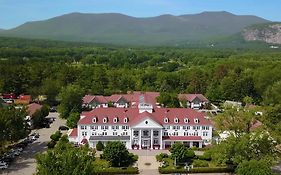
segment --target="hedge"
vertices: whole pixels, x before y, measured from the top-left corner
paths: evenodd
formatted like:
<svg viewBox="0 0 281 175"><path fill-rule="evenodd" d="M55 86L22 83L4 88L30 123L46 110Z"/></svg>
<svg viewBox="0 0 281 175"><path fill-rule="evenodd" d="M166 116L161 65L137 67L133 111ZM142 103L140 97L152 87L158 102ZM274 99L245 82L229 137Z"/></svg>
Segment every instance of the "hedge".
<svg viewBox="0 0 281 175"><path fill-rule="evenodd" d="M95 175L106 175L121 174L137 174L139 173L138 168L133 167L130 167L126 168L114 168L100 169L95 171L94 174Z"/></svg>
<svg viewBox="0 0 281 175"><path fill-rule="evenodd" d="M160 166L159 171L162 174L180 173L229 173L234 172L235 169L231 167L218 167L214 168L208 167L203 167L190 169L190 171L185 170L187 169L180 168L182 169L168 168L161 168Z"/></svg>

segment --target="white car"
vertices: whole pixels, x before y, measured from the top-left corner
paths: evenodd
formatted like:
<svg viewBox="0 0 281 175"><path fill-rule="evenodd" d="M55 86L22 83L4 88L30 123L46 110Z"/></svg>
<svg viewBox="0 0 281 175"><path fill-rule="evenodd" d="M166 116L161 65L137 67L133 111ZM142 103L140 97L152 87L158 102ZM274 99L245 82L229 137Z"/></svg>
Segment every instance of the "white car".
<svg viewBox="0 0 281 175"><path fill-rule="evenodd" d="M5 162L1 161L0 164L0 169L7 169L8 168L8 164Z"/></svg>

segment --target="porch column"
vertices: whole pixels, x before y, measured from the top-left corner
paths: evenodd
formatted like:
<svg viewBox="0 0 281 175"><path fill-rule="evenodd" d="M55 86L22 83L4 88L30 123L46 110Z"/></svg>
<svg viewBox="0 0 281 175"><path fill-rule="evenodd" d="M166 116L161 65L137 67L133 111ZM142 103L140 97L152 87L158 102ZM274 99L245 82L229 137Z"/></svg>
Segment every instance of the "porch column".
<svg viewBox="0 0 281 175"><path fill-rule="evenodd" d="M163 147L162 138L162 130L161 128L159 132L160 134L159 142L160 146L160 150L161 149L163 148L162 145ZM165 149L165 146L164 148Z"/></svg>
<svg viewBox="0 0 281 175"><path fill-rule="evenodd" d="M131 129L130 140L130 144L129 149L132 149L132 142L134 134L134 129Z"/></svg>
<svg viewBox="0 0 281 175"><path fill-rule="evenodd" d="M190 141L190 148L194 147L193 146L193 141Z"/></svg>
<svg viewBox="0 0 281 175"><path fill-rule="evenodd" d="M200 141L199 144L199 148L202 148L202 141Z"/></svg>
<svg viewBox="0 0 281 175"><path fill-rule="evenodd" d="M161 142L161 146L163 143L163 149L165 149L165 142L164 140L162 144Z"/></svg>
<svg viewBox="0 0 281 175"><path fill-rule="evenodd" d="M153 149L153 142L154 144L153 139L153 129L151 129L151 143L150 148Z"/></svg>
<svg viewBox="0 0 281 175"><path fill-rule="evenodd" d="M140 128L139 133L139 149L142 149L141 140L142 130Z"/></svg>

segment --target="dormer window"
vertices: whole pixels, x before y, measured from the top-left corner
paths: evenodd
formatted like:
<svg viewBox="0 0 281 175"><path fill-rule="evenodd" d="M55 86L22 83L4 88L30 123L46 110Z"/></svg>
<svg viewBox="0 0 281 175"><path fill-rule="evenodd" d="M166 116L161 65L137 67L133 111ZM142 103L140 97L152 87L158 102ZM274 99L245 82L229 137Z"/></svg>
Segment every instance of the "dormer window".
<svg viewBox="0 0 281 175"><path fill-rule="evenodd" d="M174 118L174 123L178 123L179 121L179 119L178 118Z"/></svg>
<svg viewBox="0 0 281 175"><path fill-rule="evenodd" d="M164 123L168 123L169 121L169 119L168 118L164 118Z"/></svg>
<svg viewBox="0 0 281 175"><path fill-rule="evenodd" d="M124 118L124 123L128 123L128 118L126 118L128 117Z"/></svg>
<svg viewBox="0 0 281 175"><path fill-rule="evenodd" d="M118 118L116 116L113 120L114 123L117 123L118 122Z"/></svg>
<svg viewBox="0 0 281 175"><path fill-rule="evenodd" d="M187 118L185 118L184 121L184 123L189 123L189 119Z"/></svg>
<svg viewBox="0 0 281 175"><path fill-rule="evenodd" d="M106 117L104 118L103 119L103 123L107 123L108 122L108 118Z"/></svg>
<svg viewBox="0 0 281 175"><path fill-rule="evenodd" d="M195 118L194 121L194 123L199 123L199 119L197 118Z"/></svg>
<svg viewBox="0 0 281 175"><path fill-rule="evenodd" d="M92 120L92 123L96 123L97 122L97 118L95 116Z"/></svg>

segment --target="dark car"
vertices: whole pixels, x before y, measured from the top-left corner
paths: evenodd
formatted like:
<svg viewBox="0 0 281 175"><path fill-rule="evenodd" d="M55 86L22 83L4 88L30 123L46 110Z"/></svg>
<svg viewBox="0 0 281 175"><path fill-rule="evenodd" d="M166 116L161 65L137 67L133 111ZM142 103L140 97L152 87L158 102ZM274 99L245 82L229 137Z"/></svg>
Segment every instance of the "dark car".
<svg viewBox="0 0 281 175"><path fill-rule="evenodd" d="M60 125L59 130L68 130L70 129L66 126L61 126Z"/></svg>
<svg viewBox="0 0 281 175"><path fill-rule="evenodd" d="M55 106L54 106L50 108L50 112L57 112L57 110Z"/></svg>

